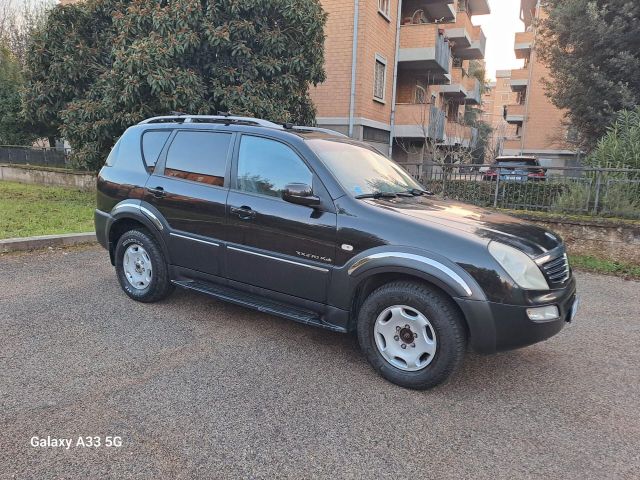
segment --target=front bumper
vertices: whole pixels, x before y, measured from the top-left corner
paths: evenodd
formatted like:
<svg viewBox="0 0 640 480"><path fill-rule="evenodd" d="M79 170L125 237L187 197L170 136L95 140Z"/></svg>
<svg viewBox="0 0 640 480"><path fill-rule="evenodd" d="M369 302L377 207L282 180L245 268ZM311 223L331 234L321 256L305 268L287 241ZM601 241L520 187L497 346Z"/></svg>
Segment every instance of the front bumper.
<svg viewBox="0 0 640 480"><path fill-rule="evenodd" d="M467 320L470 332L470 342L475 351L482 353L491 353L523 347L545 340L558 333L571 320L572 308L576 299L576 291L575 280L572 278L564 289L551 291L547 303L532 305L510 305L484 301L478 301L463 299L456 299ZM547 305L557 305L560 315L558 319L547 321L531 321L526 313L527 308L543 306Z"/></svg>

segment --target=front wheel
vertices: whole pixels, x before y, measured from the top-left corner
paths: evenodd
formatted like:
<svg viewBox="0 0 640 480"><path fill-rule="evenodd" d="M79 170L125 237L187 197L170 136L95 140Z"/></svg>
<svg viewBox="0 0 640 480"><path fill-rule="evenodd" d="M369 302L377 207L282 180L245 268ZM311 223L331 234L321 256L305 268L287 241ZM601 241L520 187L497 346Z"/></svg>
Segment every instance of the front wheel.
<svg viewBox="0 0 640 480"><path fill-rule="evenodd" d="M360 309L357 326L359 343L371 366L385 378L393 383L408 388L422 390L431 388L445 381L461 363L466 349L466 334L461 315L451 300L439 291L421 283L405 281L399 281L383 285L368 296Z"/></svg>
<svg viewBox="0 0 640 480"><path fill-rule="evenodd" d="M173 286L170 282L167 263L160 246L157 241L148 231L141 229L134 229L123 234L118 241L115 252L116 273L121 287L128 296L137 301L146 302L153 302L163 299L172 292Z"/></svg>

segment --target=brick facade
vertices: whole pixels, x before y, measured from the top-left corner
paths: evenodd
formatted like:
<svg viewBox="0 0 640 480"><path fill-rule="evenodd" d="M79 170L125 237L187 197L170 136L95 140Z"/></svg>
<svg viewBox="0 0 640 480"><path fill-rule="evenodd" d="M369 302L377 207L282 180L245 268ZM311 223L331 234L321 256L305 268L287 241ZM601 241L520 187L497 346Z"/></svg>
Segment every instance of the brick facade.
<svg viewBox="0 0 640 480"><path fill-rule="evenodd" d="M534 0L521 0L521 16L525 24L526 31L516 34L514 46L517 57L525 60L524 68L511 71L511 87L517 98L507 108L507 121L516 128L516 137L505 139L503 153L513 155L532 154L548 165L565 165L575 160L575 151L568 139L568 131L564 121L564 112L555 107L545 93L543 80L549 77L549 71L539 58L536 48L536 39L537 35L536 24L538 19L545 18L546 14Z"/></svg>

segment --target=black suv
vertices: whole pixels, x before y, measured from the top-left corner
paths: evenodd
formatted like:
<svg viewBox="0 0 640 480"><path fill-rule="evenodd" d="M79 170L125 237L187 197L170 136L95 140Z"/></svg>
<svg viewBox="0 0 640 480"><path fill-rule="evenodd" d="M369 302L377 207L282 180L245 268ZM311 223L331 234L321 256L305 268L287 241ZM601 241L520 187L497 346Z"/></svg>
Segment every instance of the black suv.
<svg viewBox="0 0 640 480"><path fill-rule="evenodd" d="M446 380L461 362L468 343L484 354L524 346L546 339L560 331L573 317L577 308L576 287L562 241L554 233L510 217L464 204L435 198L402 169L367 145L323 129L279 125L259 119L222 116L171 116L152 118L128 129L115 145L99 175L95 221L98 240L108 250L122 288L132 299L149 303L166 297L177 286L303 323L341 332L356 331L362 350L375 370L392 382L409 388L426 389Z"/></svg>

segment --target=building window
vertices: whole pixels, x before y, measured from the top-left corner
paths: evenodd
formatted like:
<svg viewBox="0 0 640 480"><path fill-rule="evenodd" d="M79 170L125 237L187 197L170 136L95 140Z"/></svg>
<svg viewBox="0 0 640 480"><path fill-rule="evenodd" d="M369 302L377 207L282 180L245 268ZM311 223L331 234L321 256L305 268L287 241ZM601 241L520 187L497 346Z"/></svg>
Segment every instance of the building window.
<svg viewBox="0 0 640 480"><path fill-rule="evenodd" d="M380 14L382 14L388 21L390 18L390 0L378 0L378 10Z"/></svg>
<svg viewBox="0 0 640 480"><path fill-rule="evenodd" d="M384 130L366 126L363 126L363 140L371 142L376 142L388 144L390 139L390 133Z"/></svg>
<svg viewBox="0 0 640 480"><path fill-rule="evenodd" d="M426 88L420 85L416 85L415 92L415 103L418 104L426 104L427 102L427 93Z"/></svg>
<svg viewBox="0 0 640 480"><path fill-rule="evenodd" d="M375 63L374 78L374 99L383 103L385 99L386 75L386 71L387 63L385 59L376 53Z"/></svg>

